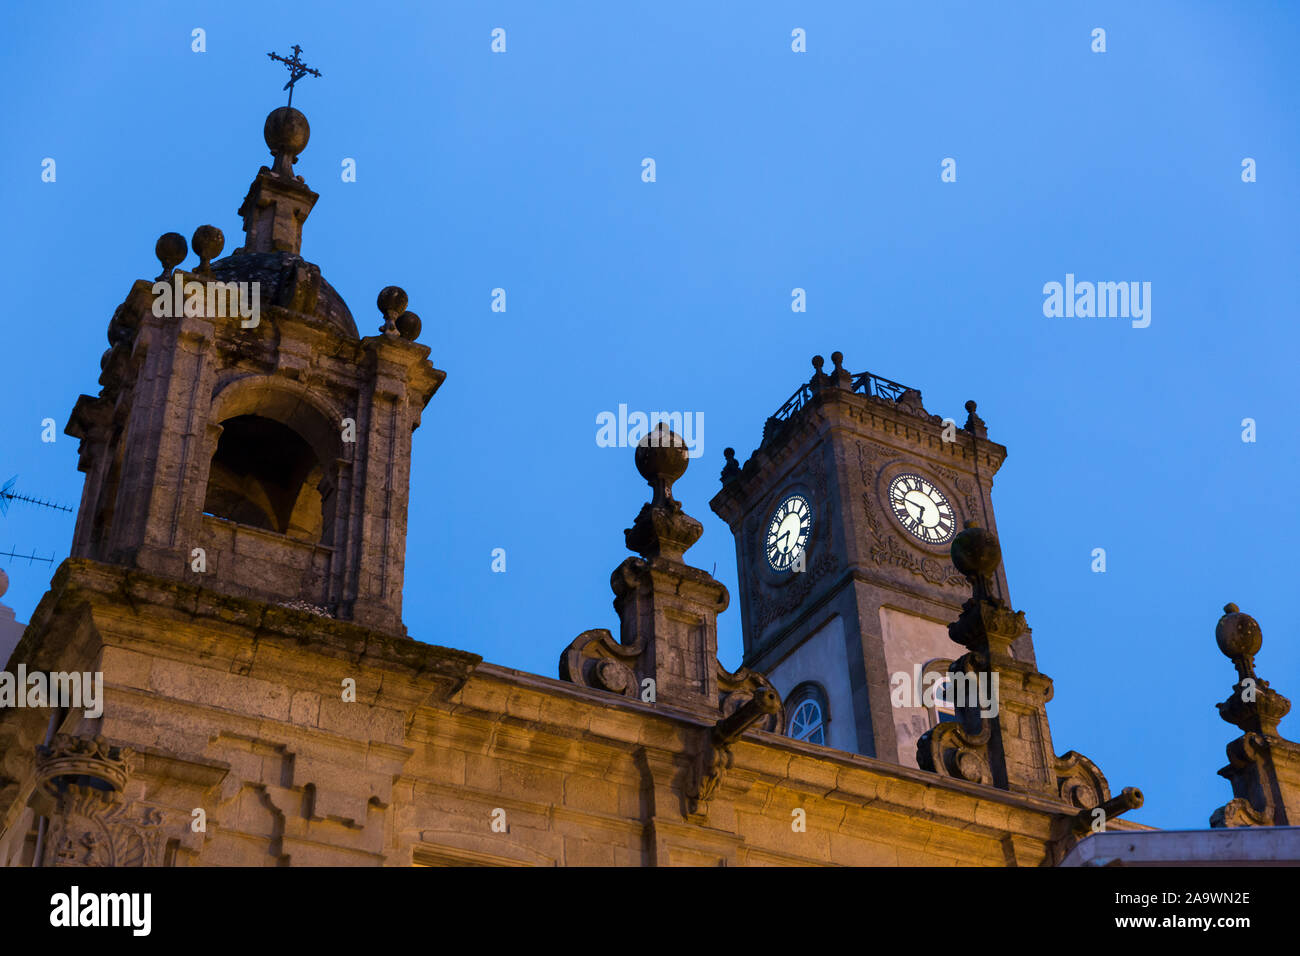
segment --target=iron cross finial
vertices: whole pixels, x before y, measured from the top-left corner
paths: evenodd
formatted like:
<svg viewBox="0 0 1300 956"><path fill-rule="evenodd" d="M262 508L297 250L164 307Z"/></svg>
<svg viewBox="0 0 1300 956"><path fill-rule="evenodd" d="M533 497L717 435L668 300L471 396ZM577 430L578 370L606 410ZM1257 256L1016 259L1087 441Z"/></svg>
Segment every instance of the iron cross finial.
<svg viewBox="0 0 1300 956"><path fill-rule="evenodd" d="M321 74L318 70L310 68L301 61L299 56L302 51L301 47L296 44L291 48L294 56L290 59L280 56L272 52L267 54L270 59L284 63L290 71L290 78L283 88L289 90L289 98L288 105L291 106L294 86L299 79L308 74L319 78Z"/></svg>

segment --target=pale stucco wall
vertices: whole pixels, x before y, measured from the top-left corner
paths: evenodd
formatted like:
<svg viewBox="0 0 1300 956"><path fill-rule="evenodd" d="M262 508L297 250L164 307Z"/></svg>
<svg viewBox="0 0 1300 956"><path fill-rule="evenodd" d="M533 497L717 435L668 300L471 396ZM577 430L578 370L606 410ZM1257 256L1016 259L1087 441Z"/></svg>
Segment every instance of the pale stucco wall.
<svg viewBox="0 0 1300 956"><path fill-rule="evenodd" d="M790 655L772 669L767 676L784 701L795 688L807 681L814 681L822 687L828 697L829 720L827 726L827 745L845 751L861 753L854 723L843 621L837 614L826 622L798 648L798 653Z"/></svg>

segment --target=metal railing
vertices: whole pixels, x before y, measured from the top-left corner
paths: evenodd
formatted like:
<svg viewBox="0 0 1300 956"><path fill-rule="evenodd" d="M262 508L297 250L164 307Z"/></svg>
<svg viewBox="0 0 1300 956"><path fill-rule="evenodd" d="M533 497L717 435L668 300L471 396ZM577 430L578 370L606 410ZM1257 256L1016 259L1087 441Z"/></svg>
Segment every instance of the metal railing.
<svg viewBox="0 0 1300 956"><path fill-rule="evenodd" d="M868 372L853 375L852 391L894 401L898 400L909 387ZM812 400L813 386L809 383L805 383L782 405L772 417L780 421L786 421Z"/></svg>

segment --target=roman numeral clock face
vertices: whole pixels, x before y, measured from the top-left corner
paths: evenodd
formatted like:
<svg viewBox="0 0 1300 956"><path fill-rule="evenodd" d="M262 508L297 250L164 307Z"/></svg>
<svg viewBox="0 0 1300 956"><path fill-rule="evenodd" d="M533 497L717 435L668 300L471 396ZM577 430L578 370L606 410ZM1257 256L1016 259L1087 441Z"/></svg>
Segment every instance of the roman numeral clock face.
<svg viewBox="0 0 1300 956"><path fill-rule="evenodd" d="M765 551L769 565L778 572L789 570L792 564L804 553L811 533L812 513L808 500L800 495L794 494L787 497L777 506L770 520L765 537Z"/></svg>
<svg viewBox="0 0 1300 956"><path fill-rule="evenodd" d="M890 483L888 497L893 514L908 532L924 543L934 545L946 543L954 536L956 523L954 513L948 499L933 483L917 475L904 473L897 476Z"/></svg>

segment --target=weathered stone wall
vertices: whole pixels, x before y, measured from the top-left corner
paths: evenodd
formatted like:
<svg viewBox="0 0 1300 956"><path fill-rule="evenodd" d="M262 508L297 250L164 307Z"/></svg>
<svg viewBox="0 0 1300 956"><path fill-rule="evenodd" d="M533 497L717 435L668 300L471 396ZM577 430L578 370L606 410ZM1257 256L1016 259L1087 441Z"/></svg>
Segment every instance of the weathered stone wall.
<svg viewBox="0 0 1300 956"><path fill-rule="evenodd" d="M236 594L241 590L248 596L287 596L313 604L324 605L329 601L328 579L332 549L220 518L204 515L197 546L205 550L206 574L219 575L229 591ZM193 577L196 583L202 579L196 572Z"/></svg>
<svg viewBox="0 0 1300 956"><path fill-rule="evenodd" d="M86 561L65 562L15 656L32 667L104 671L105 713L97 722L72 711L59 730L129 747L131 769L111 831L123 847L144 846L148 862L178 865L303 865L520 864L535 865L770 864L1035 865L1058 859L1070 843L1062 822L1071 811L1060 805L754 731L737 742L712 798L693 814L684 797L712 725L697 715L478 662L473 655ZM31 750L31 712L1 712L0 860L12 866L30 857L38 767L18 750ZM194 810L204 810L206 832L193 831ZM344 701L344 680L355 681L355 702Z"/></svg>

